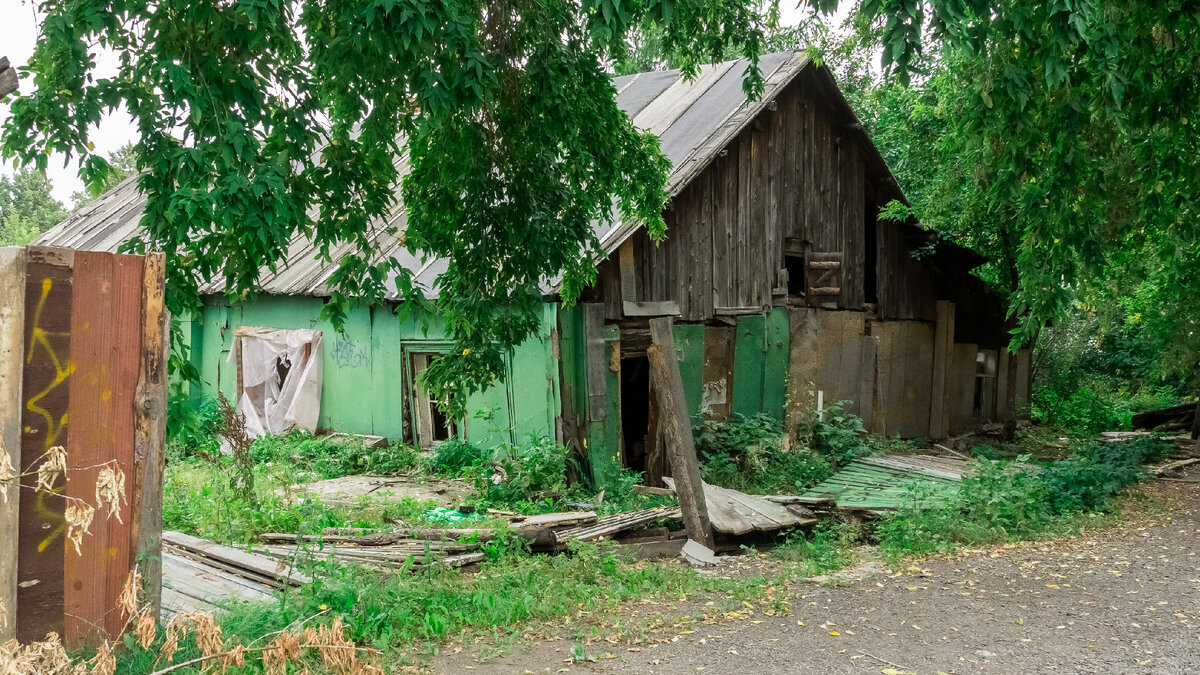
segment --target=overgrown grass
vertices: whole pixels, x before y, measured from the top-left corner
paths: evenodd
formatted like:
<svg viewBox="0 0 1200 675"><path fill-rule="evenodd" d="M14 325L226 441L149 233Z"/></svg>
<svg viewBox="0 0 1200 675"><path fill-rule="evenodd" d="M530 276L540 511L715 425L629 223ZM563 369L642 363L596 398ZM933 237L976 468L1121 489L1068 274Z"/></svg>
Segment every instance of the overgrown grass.
<svg viewBox="0 0 1200 675"><path fill-rule="evenodd" d="M876 533L881 553L891 562L907 557L952 552L959 546L1048 538L1072 533L1111 510L1115 496L1148 475L1141 464L1163 458L1171 447L1157 438L1147 437L1120 443L1092 443L1063 460L1037 465L1027 465L1028 455L1014 460L979 460L976 475L964 479L958 494L949 498L933 495L914 486L905 505L877 526Z"/></svg>
<svg viewBox="0 0 1200 675"><path fill-rule="evenodd" d="M864 532L861 522L854 520L837 521L833 520L826 520L821 522L812 530L811 534L795 531L787 535L783 542L771 550L772 556L784 561L797 564L795 572L803 577L820 575L839 570L851 565L857 561L853 551L861 542Z"/></svg>
<svg viewBox="0 0 1200 675"><path fill-rule="evenodd" d="M239 606L218 617L228 645L270 642L269 634L307 620L306 626L328 624L337 615L346 626L347 636L360 645L380 650L379 664L402 665L418 662L448 642L472 643L478 636L493 649L506 647L540 624L580 621L595 622L624 603L636 599L682 599L695 594L725 595L750 600L762 595L766 577L752 575L729 580L701 574L679 564L633 564L622 561L611 544L574 544L568 555L533 555L513 547L502 549L475 574L433 569L386 576L363 568L329 566L308 585L282 596L280 602L256 606ZM149 673L162 643L161 638L146 651L131 642L119 657L118 673ZM190 638L175 657L175 663L200 655ZM261 662L248 657L243 673L262 673Z"/></svg>

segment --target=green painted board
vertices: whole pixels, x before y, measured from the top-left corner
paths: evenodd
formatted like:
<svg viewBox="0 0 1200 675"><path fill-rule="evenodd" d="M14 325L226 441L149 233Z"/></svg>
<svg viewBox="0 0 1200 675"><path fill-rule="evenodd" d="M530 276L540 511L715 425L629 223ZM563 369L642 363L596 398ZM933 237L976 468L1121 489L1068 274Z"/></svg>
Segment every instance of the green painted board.
<svg viewBox="0 0 1200 675"><path fill-rule="evenodd" d="M909 499L914 486L918 486L932 497L951 497L960 489L961 481L916 470L911 471L874 465L866 461L854 461L825 481L811 488L803 497L814 499L832 499L838 507L870 510L893 509L903 506Z"/></svg>
<svg viewBox="0 0 1200 675"><path fill-rule="evenodd" d="M731 413L749 416L764 412L763 397L764 386L765 326L764 317L760 315L738 317L735 336Z"/></svg>

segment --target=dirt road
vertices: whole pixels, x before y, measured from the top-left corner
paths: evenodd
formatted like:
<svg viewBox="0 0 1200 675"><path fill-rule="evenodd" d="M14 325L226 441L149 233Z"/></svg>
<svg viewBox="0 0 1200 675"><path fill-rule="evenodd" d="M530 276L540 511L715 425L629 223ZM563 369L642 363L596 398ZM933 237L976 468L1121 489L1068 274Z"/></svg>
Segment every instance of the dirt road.
<svg viewBox="0 0 1200 675"><path fill-rule="evenodd" d="M1040 671L1102 673L1180 673L1200 671L1200 484L1158 483L1145 489L1171 506L1121 526L1079 539L970 553L954 558L928 561L897 574L876 564L857 570L860 579L846 586L800 582L789 586L791 614L769 617L760 608L710 617L693 625L670 621L638 642L594 643L584 646L596 662L567 663L574 643L567 639L535 643L492 663L476 663L463 652L429 664L435 672L507 673L556 672L711 673L1015 673ZM630 608L627 621L646 616L643 608ZM698 608L683 606L674 608L674 617Z"/></svg>

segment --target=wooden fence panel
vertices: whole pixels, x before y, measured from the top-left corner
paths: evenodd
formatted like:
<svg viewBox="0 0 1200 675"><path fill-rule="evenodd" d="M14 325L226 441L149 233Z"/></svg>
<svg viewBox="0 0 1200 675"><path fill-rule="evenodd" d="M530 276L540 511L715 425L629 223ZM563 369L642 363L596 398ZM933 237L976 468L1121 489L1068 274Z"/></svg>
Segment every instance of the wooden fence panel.
<svg viewBox="0 0 1200 675"><path fill-rule="evenodd" d="M53 630L72 648L121 637L126 619L116 605L135 565L142 565L144 598L156 606L161 584L161 495L165 444L167 317L163 302L164 276L162 255L144 257L31 246L27 249L0 249L0 365L0 396L8 406L0 410L0 433L23 473L20 490L9 489L0 501L0 527L16 535L0 539L0 639L15 636L23 642L40 640ZM66 474L50 475L51 491L39 490L37 472L51 452L65 454ZM68 520L69 508L95 510L90 526L72 528Z"/></svg>
<svg viewBox="0 0 1200 675"><path fill-rule="evenodd" d="M120 634L125 619L117 608L117 600L129 574L133 555L130 507L134 446L134 410L142 352L142 322L141 317L143 261L142 257L79 251L74 257L71 350L73 366L70 388L71 433L68 444L68 474L66 492L69 500L88 502L97 509L90 536L83 536L78 550L66 552L64 603L66 615L65 634L69 644ZM109 508L97 502L98 480L104 470L125 476L119 486L120 502Z"/></svg>
<svg viewBox="0 0 1200 675"><path fill-rule="evenodd" d="M1 248L0 253L0 462L15 468L21 466L21 412L22 406L21 383L22 376L26 256L23 248ZM11 533L18 532L20 492L18 485L0 484L0 532L6 533L7 544L0 544L0 643L4 643L16 637L16 626L18 549Z"/></svg>
<svg viewBox="0 0 1200 675"><path fill-rule="evenodd" d="M21 466L22 473L35 472L51 448L66 445L68 438L68 380L71 374L72 251L63 249L32 247L27 249L24 354ZM18 537L18 639L24 642L43 639L49 631L62 633L64 617L63 595L66 524L63 516L65 480L60 476L53 484L53 493L35 490L39 477L29 474L21 479L20 526Z"/></svg>

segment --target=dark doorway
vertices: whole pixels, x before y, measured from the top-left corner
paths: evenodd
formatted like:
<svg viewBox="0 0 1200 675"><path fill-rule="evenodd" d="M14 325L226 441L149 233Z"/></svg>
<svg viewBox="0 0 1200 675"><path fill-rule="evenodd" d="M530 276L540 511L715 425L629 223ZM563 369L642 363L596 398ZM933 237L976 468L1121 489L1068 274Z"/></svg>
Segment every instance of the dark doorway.
<svg viewBox="0 0 1200 675"><path fill-rule="evenodd" d="M803 255L785 254L784 261L788 277L787 290L789 296L804 296L806 292L806 272L805 261Z"/></svg>
<svg viewBox="0 0 1200 675"><path fill-rule="evenodd" d="M621 359L620 379L621 397L621 415L625 465L635 471L646 471L646 439L649 421L649 403L650 381L648 360L644 355Z"/></svg>

